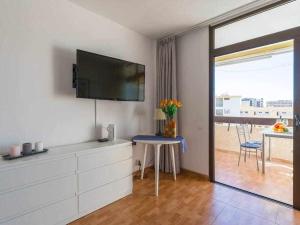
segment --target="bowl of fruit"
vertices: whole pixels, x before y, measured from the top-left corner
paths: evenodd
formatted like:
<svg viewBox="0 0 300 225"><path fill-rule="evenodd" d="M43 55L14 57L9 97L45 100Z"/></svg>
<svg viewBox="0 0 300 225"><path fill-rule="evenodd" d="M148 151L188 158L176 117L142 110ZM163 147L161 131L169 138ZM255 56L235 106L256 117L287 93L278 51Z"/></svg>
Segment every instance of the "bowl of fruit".
<svg viewBox="0 0 300 225"><path fill-rule="evenodd" d="M273 125L272 130L275 132L280 133L284 133L289 131L288 128L287 128L285 123L281 122L277 122Z"/></svg>

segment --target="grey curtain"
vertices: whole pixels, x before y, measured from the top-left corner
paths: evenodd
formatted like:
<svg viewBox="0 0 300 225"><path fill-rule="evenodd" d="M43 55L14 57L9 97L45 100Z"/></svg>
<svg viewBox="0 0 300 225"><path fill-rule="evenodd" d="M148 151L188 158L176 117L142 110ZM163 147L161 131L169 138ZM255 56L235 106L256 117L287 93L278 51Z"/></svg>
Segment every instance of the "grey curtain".
<svg viewBox="0 0 300 225"><path fill-rule="evenodd" d="M175 37L171 37L157 42L157 48L157 104L157 108L161 99L173 98L177 98L177 86L176 63L176 50ZM160 161L160 169L164 172L168 173L172 172L171 156L169 151L168 146L162 146L161 150ZM180 152L177 146L175 149L175 154L176 172L179 173L180 171ZM157 122L157 130L160 126L162 132L165 122ZM178 132L178 126L177 129Z"/></svg>

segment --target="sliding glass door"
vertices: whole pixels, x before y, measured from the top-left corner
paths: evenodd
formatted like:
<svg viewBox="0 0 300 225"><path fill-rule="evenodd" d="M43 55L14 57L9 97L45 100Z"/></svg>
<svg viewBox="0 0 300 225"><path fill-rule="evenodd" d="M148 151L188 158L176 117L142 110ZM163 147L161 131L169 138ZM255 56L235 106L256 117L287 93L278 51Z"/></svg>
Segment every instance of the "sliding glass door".
<svg viewBox="0 0 300 225"><path fill-rule="evenodd" d="M293 204L295 208L300 209L300 150L300 123L299 119L300 111L300 33L294 40L294 140L293 144L294 152L293 158L294 160L294 170L293 183L294 181L293 188Z"/></svg>
<svg viewBox="0 0 300 225"><path fill-rule="evenodd" d="M215 181L283 202L292 205L293 200L293 110L294 44L293 40L281 42L215 57L215 105L214 109L215 157Z"/></svg>
<svg viewBox="0 0 300 225"><path fill-rule="evenodd" d="M219 182L231 186L288 204L300 209L300 153L296 150L300 148L300 26L296 24L283 21L277 26L268 26L267 21L275 22L282 19L281 15L290 12L292 17L296 7L300 6L299 2L294 2L284 5L272 6L268 12L265 8L261 14L257 12L244 18L239 18L210 28L210 179L215 182ZM233 35L238 33L242 35Z"/></svg>

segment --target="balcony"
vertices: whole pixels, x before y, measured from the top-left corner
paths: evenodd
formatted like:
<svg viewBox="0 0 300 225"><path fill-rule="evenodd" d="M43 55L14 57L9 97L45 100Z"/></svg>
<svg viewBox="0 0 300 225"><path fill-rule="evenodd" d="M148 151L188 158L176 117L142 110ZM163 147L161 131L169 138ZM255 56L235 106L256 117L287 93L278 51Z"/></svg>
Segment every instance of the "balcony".
<svg viewBox="0 0 300 225"><path fill-rule="evenodd" d="M252 140L262 140L262 131L275 123L276 119L272 118L230 117L215 117L215 177L216 181L255 193L261 195L286 203L291 204L293 195L293 139L275 138L265 138L265 158L269 159L269 145L271 150L270 160L266 160L265 169L265 173L262 173L262 161L259 153L259 171L257 170L255 154L249 155L246 156L246 162L244 162L244 152L241 158L240 164L238 167L239 150L240 150L237 132L236 128L236 124L249 124L249 128ZM292 120L289 120L289 126L292 126Z"/></svg>

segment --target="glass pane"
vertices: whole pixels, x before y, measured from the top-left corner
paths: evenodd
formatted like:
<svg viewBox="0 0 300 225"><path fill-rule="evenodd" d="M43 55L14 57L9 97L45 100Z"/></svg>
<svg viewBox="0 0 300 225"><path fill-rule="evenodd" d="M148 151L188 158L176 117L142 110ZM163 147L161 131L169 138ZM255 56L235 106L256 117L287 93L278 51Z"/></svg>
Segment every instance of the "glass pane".
<svg viewBox="0 0 300 225"><path fill-rule="evenodd" d="M300 1L295 1L290 3L289 3L267 11L228 25L219 28L215 30L215 48L218 48L237 43L259 37L278 32L286 30L292 28L300 26Z"/></svg>
<svg viewBox="0 0 300 225"><path fill-rule="evenodd" d="M214 123L215 141L215 180L219 182L280 201L289 204L293 204L293 119L294 53L294 44L293 40L283 42L221 56L215 58L215 97L216 101Z"/></svg>

